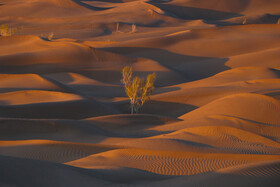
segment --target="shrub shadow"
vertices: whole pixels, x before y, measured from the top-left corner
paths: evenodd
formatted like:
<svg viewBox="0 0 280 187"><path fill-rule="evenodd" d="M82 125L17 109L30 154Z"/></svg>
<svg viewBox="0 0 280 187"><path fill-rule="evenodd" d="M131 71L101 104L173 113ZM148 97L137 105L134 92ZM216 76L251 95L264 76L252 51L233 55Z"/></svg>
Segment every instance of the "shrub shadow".
<svg viewBox="0 0 280 187"><path fill-rule="evenodd" d="M193 110L199 108L193 105L178 103L172 102L156 101L152 100L143 105L142 109L138 112L141 114L147 114L158 115L168 117L177 118ZM115 103L116 107L123 113L129 114L130 112L130 104L127 102L129 101L121 101L123 102L119 102Z"/></svg>

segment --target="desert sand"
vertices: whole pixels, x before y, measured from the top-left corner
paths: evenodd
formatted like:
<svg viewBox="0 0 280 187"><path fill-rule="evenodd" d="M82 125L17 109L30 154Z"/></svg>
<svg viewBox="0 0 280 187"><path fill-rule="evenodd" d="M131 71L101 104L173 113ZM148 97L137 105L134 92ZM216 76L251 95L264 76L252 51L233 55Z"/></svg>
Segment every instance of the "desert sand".
<svg viewBox="0 0 280 187"><path fill-rule="evenodd" d="M6 24L15 31L9 36L0 36L0 186L51 186L146 186L247 187L251 186L272 187L280 186L280 24L276 24L280 16L280 0L86 0L0 0L0 25ZM157 78L151 100L144 105L139 114L130 115L129 100L121 83L121 70L126 66L132 66L135 75L143 77L152 72L156 72Z"/></svg>

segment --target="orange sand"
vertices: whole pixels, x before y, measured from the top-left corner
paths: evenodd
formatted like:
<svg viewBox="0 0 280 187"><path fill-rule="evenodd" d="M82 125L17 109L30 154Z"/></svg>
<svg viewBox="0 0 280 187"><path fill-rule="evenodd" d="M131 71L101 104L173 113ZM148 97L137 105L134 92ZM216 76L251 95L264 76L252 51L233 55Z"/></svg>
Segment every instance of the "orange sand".
<svg viewBox="0 0 280 187"><path fill-rule="evenodd" d="M8 24L17 31L13 36L0 36L0 186L130 186L232 186L279 186L280 180L280 25L276 24L280 14L280 0L94 0L90 1L74 0L0 0L0 24ZM129 102L120 83L122 68L128 65L132 66L136 74L142 77L153 71L157 73L156 88L150 100L137 115L129 115ZM47 38L50 33L55 34L51 42ZM132 24L136 24L136 30L132 30ZM246 24L241 24L246 16Z"/></svg>

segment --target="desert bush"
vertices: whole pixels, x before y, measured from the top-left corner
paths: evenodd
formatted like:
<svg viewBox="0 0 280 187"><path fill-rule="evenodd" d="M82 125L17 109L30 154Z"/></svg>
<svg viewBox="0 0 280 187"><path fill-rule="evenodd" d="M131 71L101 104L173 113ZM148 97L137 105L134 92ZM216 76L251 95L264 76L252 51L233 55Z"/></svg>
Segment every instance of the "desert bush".
<svg viewBox="0 0 280 187"><path fill-rule="evenodd" d="M132 33L136 32L136 25L134 24L132 24L132 29L131 31Z"/></svg>
<svg viewBox="0 0 280 187"><path fill-rule="evenodd" d="M247 17L245 16L242 23L244 26L247 22Z"/></svg>
<svg viewBox="0 0 280 187"><path fill-rule="evenodd" d="M116 27L116 32L119 32L119 23L117 23L116 25L117 29Z"/></svg>
<svg viewBox="0 0 280 187"><path fill-rule="evenodd" d="M126 93L130 100L131 114L136 113L138 113L140 108L150 99L150 96L154 89L154 83L156 79L156 74L154 73L148 75L146 79L138 78L140 77L136 76L133 78L133 74L132 67L128 66L127 66L123 68L122 73L122 78L121 82L124 84L124 88Z"/></svg>
<svg viewBox="0 0 280 187"><path fill-rule="evenodd" d="M12 36L16 31L16 29L15 28L11 28L6 24L2 24L0 27L0 35L3 36Z"/></svg>
<svg viewBox="0 0 280 187"><path fill-rule="evenodd" d="M52 40L54 35L53 32L48 35L48 40L51 41Z"/></svg>

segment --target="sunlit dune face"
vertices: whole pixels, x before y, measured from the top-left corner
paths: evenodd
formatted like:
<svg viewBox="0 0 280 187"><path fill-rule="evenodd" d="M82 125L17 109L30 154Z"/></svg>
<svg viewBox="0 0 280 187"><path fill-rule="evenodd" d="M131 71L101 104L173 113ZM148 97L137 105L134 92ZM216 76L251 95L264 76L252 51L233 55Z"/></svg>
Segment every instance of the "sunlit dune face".
<svg viewBox="0 0 280 187"><path fill-rule="evenodd" d="M1 105L20 105L29 104L40 103L57 102L61 102L77 100L81 100L83 98L81 97L76 95L58 92L44 91L16 91L18 92L4 93L0 94L0 101Z"/></svg>

